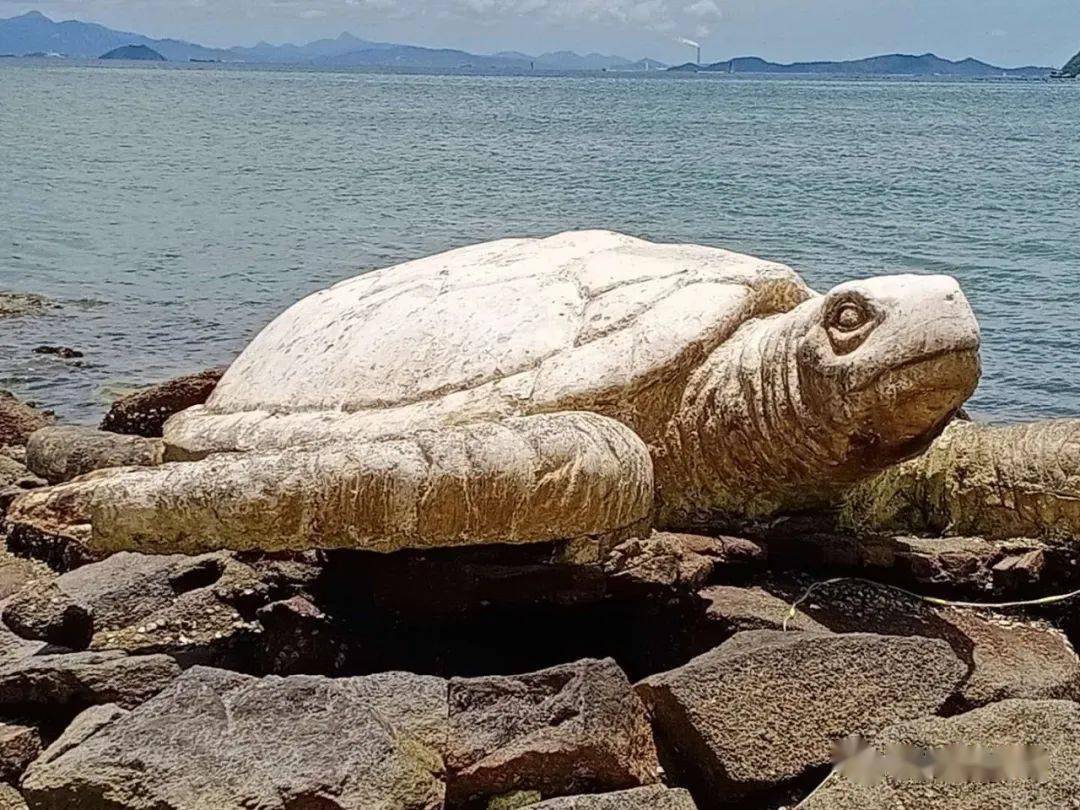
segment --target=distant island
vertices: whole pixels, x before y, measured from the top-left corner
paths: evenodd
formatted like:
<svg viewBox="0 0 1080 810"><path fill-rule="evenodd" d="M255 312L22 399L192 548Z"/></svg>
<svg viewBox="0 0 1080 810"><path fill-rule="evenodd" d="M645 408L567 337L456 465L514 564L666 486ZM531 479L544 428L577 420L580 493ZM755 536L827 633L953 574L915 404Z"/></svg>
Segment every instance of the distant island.
<svg viewBox="0 0 1080 810"><path fill-rule="evenodd" d="M535 56L515 51L501 51L487 56L450 48L433 48L365 40L348 33L299 45L259 43L251 47L212 48L176 39L157 39L75 20L56 22L35 10L9 19L0 19L0 54L21 55L41 54L55 57L92 58L104 53L115 59L162 59L178 62L284 64L454 72L648 72L668 70L668 66L653 59L633 60L620 56L591 53L583 55L570 51L547 52ZM953 62L932 54L914 55L892 54L857 60L781 64L750 56L704 65L688 63L669 69L677 73L807 74L861 76L947 76L977 78L1046 78L1052 75L1076 75L1080 70L1080 54L1062 71L1055 72L1049 67L1000 68L971 58Z"/></svg>
<svg viewBox="0 0 1080 810"><path fill-rule="evenodd" d="M825 61L784 64L774 63L755 57L743 57L705 65L690 63L670 68L673 72L685 72L813 75L944 76L979 78L1014 77L1021 78L1043 78L1050 75L1052 69L1045 67L1001 68L970 58L954 62L929 53L921 55L891 54L850 61Z"/></svg>
<svg viewBox="0 0 1080 810"><path fill-rule="evenodd" d="M1078 53L1059 71L1055 71L1052 75L1056 78L1077 78L1080 74L1080 53Z"/></svg>
<svg viewBox="0 0 1080 810"><path fill-rule="evenodd" d="M150 61L167 61L163 55L148 46L142 45L127 45L113 49L102 55L98 58L105 60L127 60Z"/></svg>

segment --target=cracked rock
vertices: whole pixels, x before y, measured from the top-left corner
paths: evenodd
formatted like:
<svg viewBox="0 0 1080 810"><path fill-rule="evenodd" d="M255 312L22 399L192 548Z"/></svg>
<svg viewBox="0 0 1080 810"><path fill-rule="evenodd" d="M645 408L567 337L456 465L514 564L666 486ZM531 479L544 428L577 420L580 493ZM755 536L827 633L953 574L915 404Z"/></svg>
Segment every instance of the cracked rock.
<svg viewBox="0 0 1080 810"><path fill-rule="evenodd" d="M965 667L944 641L921 638L904 638L859 634L761 631L741 632L717 648L672 671L645 679L636 687L653 716L664 769L702 795L740 796L779 786L830 762L833 743L854 733L871 734L892 723L937 712L949 698L965 674Z"/></svg>

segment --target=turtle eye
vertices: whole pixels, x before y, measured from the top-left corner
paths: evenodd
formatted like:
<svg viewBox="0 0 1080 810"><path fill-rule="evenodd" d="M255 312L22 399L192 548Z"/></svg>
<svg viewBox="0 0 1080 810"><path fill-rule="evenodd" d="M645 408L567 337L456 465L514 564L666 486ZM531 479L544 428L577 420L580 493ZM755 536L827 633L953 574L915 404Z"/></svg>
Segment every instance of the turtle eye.
<svg viewBox="0 0 1080 810"><path fill-rule="evenodd" d="M852 332L858 330L869 320L869 316L863 307L854 302L846 302L837 307L832 316L832 326L842 332Z"/></svg>
<svg viewBox="0 0 1080 810"><path fill-rule="evenodd" d="M847 354L860 346L875 328L880 318L873 305L860 296L853 294L848 294L833 302L827 312L824 323L834 349L839 354Z"/></svg>

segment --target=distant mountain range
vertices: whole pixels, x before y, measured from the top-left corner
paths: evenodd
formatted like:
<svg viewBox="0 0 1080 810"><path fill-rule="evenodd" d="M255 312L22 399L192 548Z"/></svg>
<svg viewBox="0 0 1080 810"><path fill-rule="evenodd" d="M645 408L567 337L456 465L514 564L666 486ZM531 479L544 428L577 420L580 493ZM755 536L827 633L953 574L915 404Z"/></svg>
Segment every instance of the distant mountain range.
<svg viewBox="0 0 1080 810"><path fill-rule="evenodd" d="M617 69L622 70L662 69L667 66L652 60L636 62L620 57L593 53L583 56L568 50L534 56L513 52L484 56L451 49L436 49L363 40L345 32L335 39L321 39L304 45L259 43L252 47L212 48L176 39L156 39L132 32L117 31L101 25L73 20L58 23L36 11L0 21L0 55L53 54L77 58L97 58L107 52L127 46L142 46L153 49L171 61L211 61L325 65L334 66L375 66L432 69L461 69L518 71L531 69L556 71Z"/></svg>
<svg viewBox="0 0 1080 810"><path fill-rule="evenodd" d="M36 11L0 21L0 55L48 54L79 58L96 58L120 48L139 46L151 49L171 61L211 61L434 70L527 71L641 71L666 69L666 65L648 58L635 62L622 57L593 53L582 55L567 50L535 55L506 51L484 56L453 49L440 49L363 40L345 32L335 39L322 39L302 45L260 43L252 47L212 48L176 39L157 39L75 20L56 22ZM1050 76L1051 68L1034 67L1000 68L971 58L955 62L928 53L920 56L895 54L850 61L779 64L751 56L705 65L688 63L669 70L681 72L858 75L937 75L982 78L1009 76L1025 78ZM1059 75L1080 73L1080 54Z"/></svg>
<svg viewBox="0 0 1080 810"><path fill-rule="evenodd" d="M1035 78L1049 76L1052 68L1038 67L1001 68L970 58L958 61L944 59L933 54L913 55L891 54L857 60L832 62L826 61L785 64L774 63L755 57L743 57L701 66L691 63L669 68L673 71L692 72L778 74L865 75L890 75L949 76L979 78L992 78L1006 76L1021 78Z"/></svg>

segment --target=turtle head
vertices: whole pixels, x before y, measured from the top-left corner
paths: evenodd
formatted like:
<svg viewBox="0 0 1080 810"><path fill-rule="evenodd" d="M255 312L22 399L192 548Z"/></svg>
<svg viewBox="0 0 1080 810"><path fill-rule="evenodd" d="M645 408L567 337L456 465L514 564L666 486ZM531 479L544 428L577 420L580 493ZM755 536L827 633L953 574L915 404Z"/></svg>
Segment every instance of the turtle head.
<svg viewBox="0 0 1080 810"><path fill-rule="evenodd" d="M896 275L846 283L803 305L808 317L795 354L802 405L825 418L842 441L839 456L843 476L856 479L922 452L936 438L977 386L980 373L978 323L956 280L947 276Z"/></svg>

